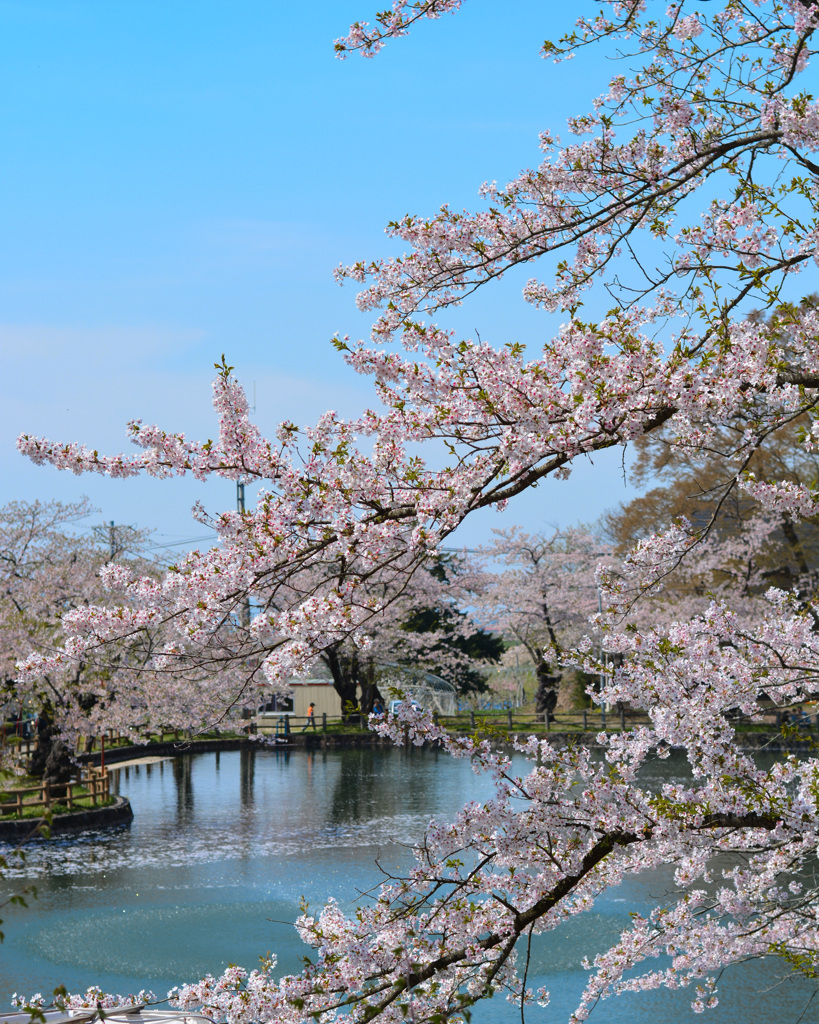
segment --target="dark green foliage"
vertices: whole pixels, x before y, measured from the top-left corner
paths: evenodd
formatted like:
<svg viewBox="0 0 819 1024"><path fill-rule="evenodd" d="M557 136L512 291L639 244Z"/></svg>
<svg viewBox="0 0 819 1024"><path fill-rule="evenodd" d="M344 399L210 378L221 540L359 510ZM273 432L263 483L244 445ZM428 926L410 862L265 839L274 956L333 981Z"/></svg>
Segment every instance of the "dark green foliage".
<svg viewBox="0 0 819 1024"><path fill-rule="evenodd" d="M469 616L462 612L436 608L414 610L405 622L404 629L418 633L440 632L445 635L429 649L429 658L437 675L454 685L459 693L486 692L487 686L483 673L473 662L497 663L504 652L504 643L501 637L478 628L468 633ZM456 660L446 656L453 653L463 656Z"/></svg>

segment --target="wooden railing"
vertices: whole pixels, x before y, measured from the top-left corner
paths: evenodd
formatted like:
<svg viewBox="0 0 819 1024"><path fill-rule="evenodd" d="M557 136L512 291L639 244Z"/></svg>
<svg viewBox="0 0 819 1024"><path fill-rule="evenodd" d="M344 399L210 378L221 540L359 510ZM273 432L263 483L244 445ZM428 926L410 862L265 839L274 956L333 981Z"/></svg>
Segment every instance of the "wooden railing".
<svg viewBox="0 0 819 1024"><path fill-rule="evenodd" d="M72 811L80 800L91 800L93 806L105 803L110 799L110 778L108 772L94 767L88 767L79 773L77 779L64 783L50 783L45 781L38 786L9 789L0 793L0 814L22 817L25 809L36 808L48 809L56 804L64 804ZM81 794L77 793L78 788L86 791Z"/></svg>
<svg viewBox="0 0 819 1024"><path fill-rule="evenodd" d="M648 716L640 712L613 707L608 710L597 707L571 711L554 712L546 722L544 714L525 713L514 709L479 712L465 710L451 716L436 716L439 721L453 731L474 731L483 727L491 729L493 725L508 730L557 732L586 731L616 731L650 723ZM785 724L791 724L802 729L819 730L819 712L802 713L793 709L784 712L772 709L749 720L743 717L736 723L740 732L744 728L761 728L777 731Z"/></svg>
<svg viewBox="0 0 819 1024"><path fill-rule="evenodd" d="M14 747L19 756L32 756L37 741L33 738L24 738L18 735L11 734L0 736L0 744L4 747Z"/></svg>

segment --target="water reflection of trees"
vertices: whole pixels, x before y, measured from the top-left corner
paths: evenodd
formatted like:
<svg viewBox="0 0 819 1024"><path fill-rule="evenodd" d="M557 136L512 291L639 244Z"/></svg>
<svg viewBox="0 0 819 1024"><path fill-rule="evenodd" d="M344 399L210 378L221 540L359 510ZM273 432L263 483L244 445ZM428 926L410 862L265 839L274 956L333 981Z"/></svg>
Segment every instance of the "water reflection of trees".
<svg viewBox="0 0 819 1024"><path fill-rule="evenodd" d="M256 750L244 746L240 751L240 800L242 808L248 808L252 806L254 801L255 764Z"/></svg>
<svg viewBox="0 0 819 1024"><path fill-rule="evenodd" d="M176 787L177 817L177 826L189 826L194 824L194 799L192 779L192 757L183 755L173 759L172 763L174 780Z"/></svg>
<svg viewBox="0 0 819 1024"><path fill-rule="evenodd" d="M372 748L342 750L329 809L330 820L334 825L402 814L422 813L430 809L430 797L436 788L439 754L431 751L421 751L411 748L401 750Z"/></svg>

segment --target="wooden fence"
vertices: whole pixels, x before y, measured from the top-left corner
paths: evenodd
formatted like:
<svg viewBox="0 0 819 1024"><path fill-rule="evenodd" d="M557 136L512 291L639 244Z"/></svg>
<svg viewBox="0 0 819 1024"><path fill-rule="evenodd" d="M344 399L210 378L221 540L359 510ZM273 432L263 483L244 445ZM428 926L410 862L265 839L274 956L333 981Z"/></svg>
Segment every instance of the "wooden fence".
<svg viewBox="0 0 819 1024"><path fill-rule="evenodd" d="M524 712L512 708L500 710L462 710L453 715L434 715L436 720L453 732L468 732L500 730L512 733L585 732L618 731L635 726L649 723L648 717L641 713L615 708L609 710L594 708L556 712L547 719L544 715ZM291 734L307 731L327 733L342 725L368 731L368 717L344 719L341 715L316 714L312 719L289 712L269 712L260 714L242 723L244 732L273 734L280 741L288 741ZM785 724L819 731L819 712L801 713L796 709L781 711L772 709L749 724L778 731ZM79 752L101 751L104 771L105 753L122 745L132 746L133 739L108 729L103 735L81 742ZM0 744L14 745L21 758L33 754L36 740L3 733L0 737ZM196 735L176 730L167 730L163 733L143 733L140 738L146 745L155 739L178 742L184 739L195 739ZM70 807L74 795L67 791L66 798ZM7 813L7 804L0 804L0 814ZM53 804L56 798L52 792L49 799ZM748 723L740 722L740 731ZM40 802L48 807L44 797Z"/></svg>
<svg viewBox="0 0 819 1024"><path fill-rule="evenodd" d="M114 749L119 746L130 746L134 744L133 739L126 734L122 734L110 728L103 733L89 737L80 737L75 753L80 754ZM9 728L0 731L0 746L15 748L20 757L30 757L34 752L37 740L35 736L25 737ZM177 729L169 729L162 733L155 731L145 731L140 734L140 741L145 744L166 739L176 742L186 738L191 738L191 734Z"/></svg>
<svg viewBox="0 0 819 1024"><path fill-rule="evenodd" d="M434 715L436 720L453 732L490 731L494 728L509 732L598 732L619 731L639 725L646 725L651 722L645 714L616 708L588 708L579 710L553 713L547 721L543 714L528 713L513 709L485 711L463 710L453 715ZM251 730L274 734L279 738L289 737L293 733L320 731L325 733L344 722L341 715L316 715L314 720L291 713L270 713L257 716L251 724ZM784 712L771 710L749 724L778 731L784 723L819 731L819 713L801 715L798 711ZM368 724L366 717L358 721L349 718L345 725L367 730ZM747 723L740 722L740 729Z"/></svg>
<svg viewBox="0 0 819 1024"><path fill-rule="evenodd" d="M435 715L435 719L453 731L474 731L484 729L500 728L504 730L557 731L605 731L622 729L637 723L637 716L618 710L586 709L575 712L559 712L546 722L543 714L526 713L509 709L501 711L479 711L465 710L449 716ZM317 714L314 719L289 713L276 713L258 714L251 726L251 730L274 734L278 737L288 737L293 733L319 731L326 733L329 727L342 724L344 720L341 715ZM348 718L346 725L358 726L363 730L369 729L366 716L362 719ZM649 720L644 716L638 716L641 723Z"/></svg>
<svg viewBox="0 0 819 1024"><path fill-rule="evenodd" d="M500 728L510 731L601 731L621 730L637 722L635 716L628 715L621 709L606 710L595 708L569 712L559 712L549 715L520 712L513 709L498 711L478 712L469 710L460 712L452 716L438 716L438 720L454 731Z"/></svg>
<svg viewBox="0 0 819 1024"><path fill-rule="evenodd" d="M93 807L105 803L110 799L110 778L107 770L89 767L82 770L74 780L64 783L50 783L46 781L37 786L4 790L0 795L0 815L14 815L22 818L25 809L36 808L48 809L55 804L65 804L70 811L75 808L77 801L91 799ZM86 793L78 794L77 789L84 789Z"/></svg>

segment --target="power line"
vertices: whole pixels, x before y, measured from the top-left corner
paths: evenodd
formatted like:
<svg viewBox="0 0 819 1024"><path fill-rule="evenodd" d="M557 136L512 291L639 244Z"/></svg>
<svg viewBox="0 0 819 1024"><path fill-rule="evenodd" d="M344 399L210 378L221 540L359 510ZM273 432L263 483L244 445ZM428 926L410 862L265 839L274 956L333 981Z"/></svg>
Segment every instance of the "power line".
<svg viewBox="0 0 819 1024"><path fill-rule="evenodd" d="M103 541L108 540L110 557L112 561L118 552L125 549L117 547L117 531L124 529L131 529L130 527L116 526L112 519L107 525L93 526L93 532L96 537Z"/></svg>
<svg viewBox="0 0 819 1024"><path fill-rule="evenodd" d="M204 537L197 537L155 544L146 546L141 549L145 551L156 550L200 542L208 540L213 540L219 538L215 531L212 535Z"/></svg>

